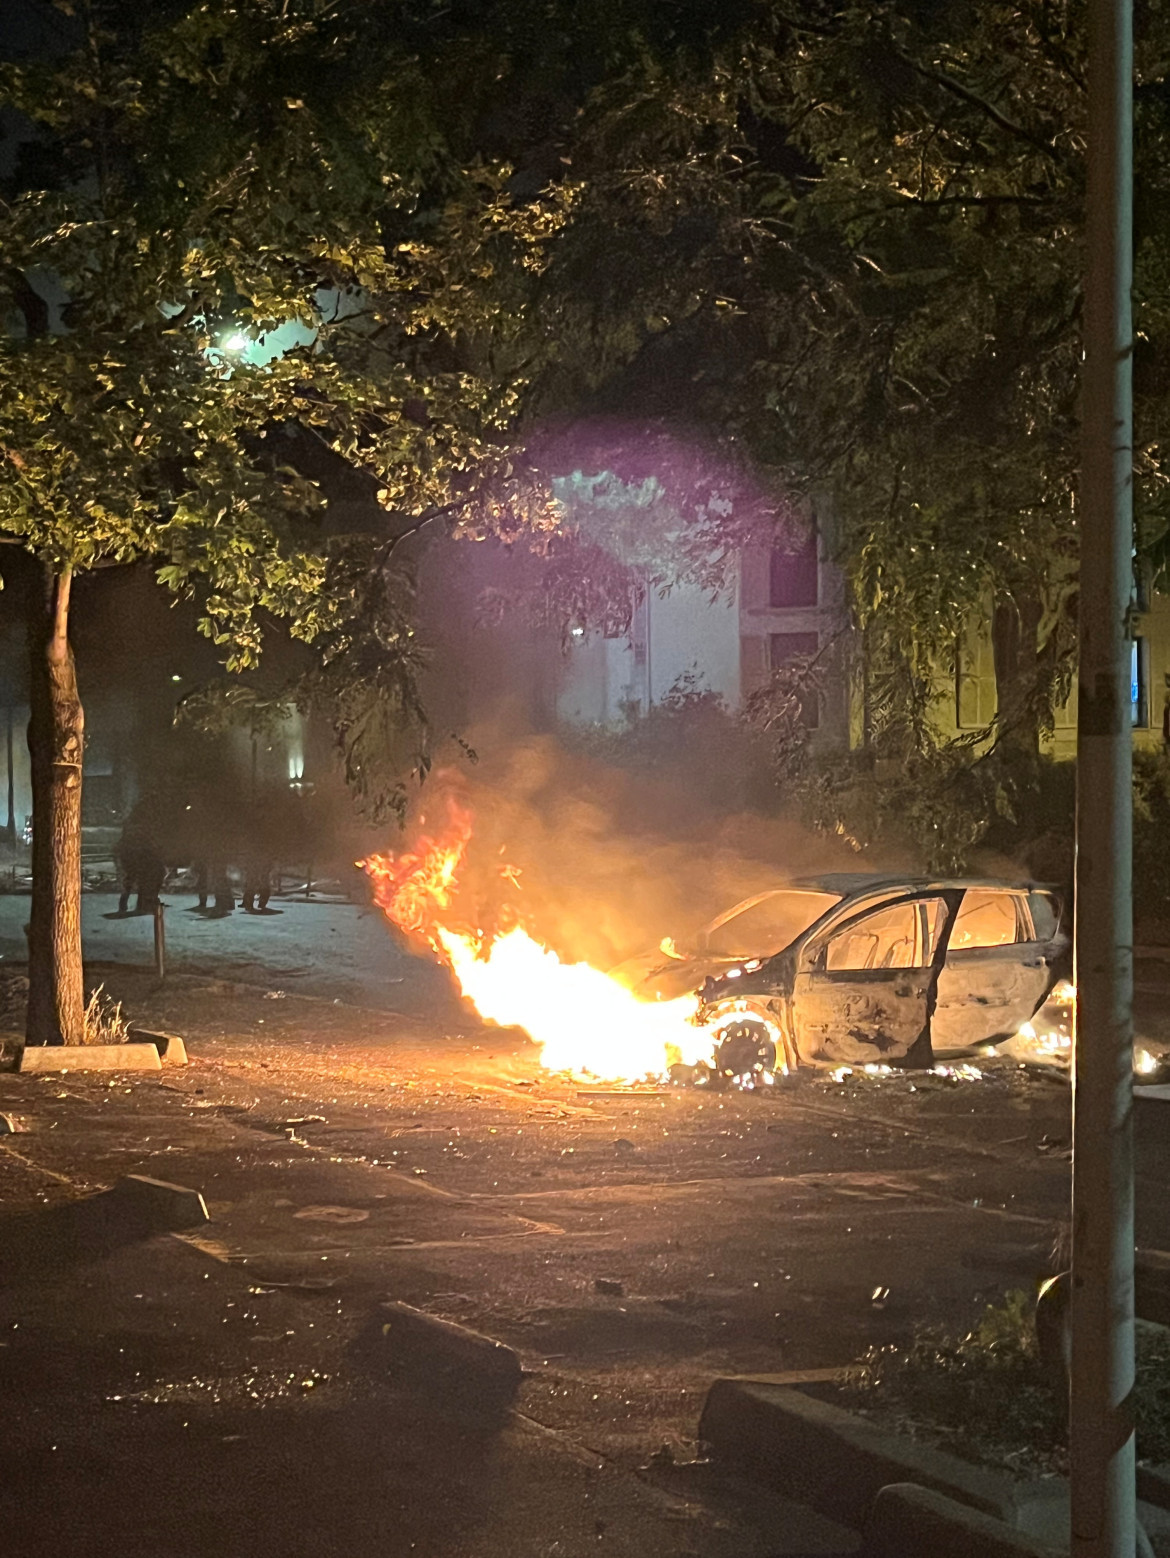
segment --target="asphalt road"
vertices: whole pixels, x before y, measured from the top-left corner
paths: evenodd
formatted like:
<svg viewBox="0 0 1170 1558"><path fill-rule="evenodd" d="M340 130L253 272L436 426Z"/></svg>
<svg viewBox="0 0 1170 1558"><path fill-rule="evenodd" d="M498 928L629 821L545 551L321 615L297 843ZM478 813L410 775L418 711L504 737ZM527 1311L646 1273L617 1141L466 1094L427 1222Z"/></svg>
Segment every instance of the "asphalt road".
<svg viewBox="0 0 1170 1558"><path fill-rule="evenodd" d="M0 1076L0 1105L28 1130L0 1140L0 1188L8 1215L82 1195L134 1172L195 1186L205 1194L213 1220L196 1245L163 1238L86 1267L71 1263L0 1289L0 1433L13 1552L139 1555L428 1553L443 1558L596 1553L746 1555L847 1551L848 1536L807 1514L730 1485L695 1460L694 1434L705 1389L717 1374L837 1365L928 1323L963 1326L988 1302L1049 1272L1067 1203L1068 1094L1062 1083L1001 1067L980 1081L882 1079L851 1087L806 1080L760 1095L685 1093L601 1095L540 1073L526 1040L433 1010L411 1019L289 994L280 999L188 975L159 991L140 974L108 974L139 1018L187 1034L191 1067L132 1082ZM355 1345L387 1296L473 1326L518 1348L527 1370L516 1417L489 1435L438 1420L387 1389Z"/></svg>
<svg viewBox="0 0 1170 1558"><path fill-rule="evenodd" d="M995 1064L976 1082L921 1075L836 1083L801 1077L764 1094L612 1093L544 1075L523 1036L480 1027L453 999L442 975L398 955L379 924L346 907L306 906L286 916L214 927L238 956L206 958L195 915L176 950L180 972L165 985L109 956L142 922L89 919L86 942L108 985L137 1019L187 1036L192 1065L135 1081L0 1075L0 1106L24 1129L0 1140L0 1197L7 1217L84 1196L133 1172L198 1187L213 1219L197 1241L156 1240L87 1266L74 1261L0 1282L0 1510L12 1549L29 1557L209 1558L227 1553L333 1558L415 1553L444 1558L610 1553L728 1558L850 1550L849 1533L728 1481L696 1458L695 1431L705 1388L718 1374L836 1366L929 1324L963 1328L989 1303L1056 1270L1067 1216L1069 1099L1064 1081ZM360 1344L382 1299L399 1298L512 1344L527 1368L517 1412L502 1428L472 1431L389 1387ZM1140 1241L1170 1251L1166 1102L1140 1106Z"/></svg>

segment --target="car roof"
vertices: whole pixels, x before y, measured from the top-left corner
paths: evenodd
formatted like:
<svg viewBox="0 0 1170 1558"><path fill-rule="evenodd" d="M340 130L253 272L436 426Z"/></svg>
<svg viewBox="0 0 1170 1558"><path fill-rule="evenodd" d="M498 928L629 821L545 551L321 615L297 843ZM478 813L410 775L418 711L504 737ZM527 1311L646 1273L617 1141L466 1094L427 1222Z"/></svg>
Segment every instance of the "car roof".
<svg viewBox="0 0 1170 1558"><path fill-rule="evenodd" d="M933 890L980 889L1007 891L1059 891L1053 884L1039 883L1033 880L1013 880L985 877L969 877L897 876L885 873L860 873L829 873L795 879L776 889L781 892L785 888L818 890L837 894L844 898L859 894L882 890L916 892Z"/></svg>

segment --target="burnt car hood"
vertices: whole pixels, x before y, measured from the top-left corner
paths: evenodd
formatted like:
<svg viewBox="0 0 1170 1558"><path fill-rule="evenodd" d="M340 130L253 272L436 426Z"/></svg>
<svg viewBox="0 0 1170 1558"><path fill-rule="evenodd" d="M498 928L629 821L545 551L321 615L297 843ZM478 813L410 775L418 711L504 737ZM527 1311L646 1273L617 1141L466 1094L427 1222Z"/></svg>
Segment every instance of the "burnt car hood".
<svg viewBox="0 0 1170 1558"><path fill-rule="evenodd" d="M610 970L610 976L643 998L665 1001L696 993L711 979L724 975L728 969L743 965L740 958L701 953L678 958L667 957L659 949L652 953L632 958Z"/></svg>

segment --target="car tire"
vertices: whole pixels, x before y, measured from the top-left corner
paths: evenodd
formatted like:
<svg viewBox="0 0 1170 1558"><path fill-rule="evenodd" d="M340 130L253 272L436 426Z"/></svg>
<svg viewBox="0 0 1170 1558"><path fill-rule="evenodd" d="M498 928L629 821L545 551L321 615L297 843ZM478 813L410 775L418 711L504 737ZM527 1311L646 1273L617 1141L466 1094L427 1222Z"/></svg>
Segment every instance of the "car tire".
<svg viewBox="0 0 1170 1558"><path fill-rule="evenodd" d="M766 1026L757 1019L746 1017L729 1023L719 1031L714 1057L716 1074L724 1080L753 1075L773 1074L776 1069L777 1053L775 1044Z"/></svg>

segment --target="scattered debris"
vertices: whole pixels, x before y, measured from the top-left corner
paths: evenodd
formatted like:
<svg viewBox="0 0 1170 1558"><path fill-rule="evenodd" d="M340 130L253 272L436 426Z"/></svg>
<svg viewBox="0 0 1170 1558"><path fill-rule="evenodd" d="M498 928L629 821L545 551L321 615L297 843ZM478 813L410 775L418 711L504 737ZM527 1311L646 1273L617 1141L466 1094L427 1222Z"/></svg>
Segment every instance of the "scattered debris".
<svg viewBox="0 0 1170 1558"><path fill-rule="evenodd" d="M593 1284L595 1291L614 1296L624 1296L624 1284L620 1281L613 1279L599 1277L595 1279Z"/></svg>
<svg viewBox="0 0 1170 1558"><path fill-rule="evenodd" d="M265 991L263 998L267 1000L281 1000L286 999L286 992L282 989Z"/></svg>

